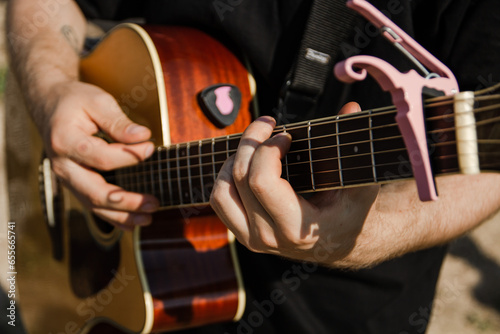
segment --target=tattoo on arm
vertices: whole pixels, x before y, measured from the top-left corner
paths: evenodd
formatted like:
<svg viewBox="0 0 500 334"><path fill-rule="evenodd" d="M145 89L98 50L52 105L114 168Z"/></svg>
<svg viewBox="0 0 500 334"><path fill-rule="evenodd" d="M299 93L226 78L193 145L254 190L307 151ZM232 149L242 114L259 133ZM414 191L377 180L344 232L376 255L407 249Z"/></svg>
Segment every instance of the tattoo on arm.
<svg viewBox="0 0 500 334"><path fill-rule="evenodd" d="M80 51L79 42L73 27L72 27L68 25L63 25L61 28L61 32L67 41L77 54L80 54Z"/></svg>

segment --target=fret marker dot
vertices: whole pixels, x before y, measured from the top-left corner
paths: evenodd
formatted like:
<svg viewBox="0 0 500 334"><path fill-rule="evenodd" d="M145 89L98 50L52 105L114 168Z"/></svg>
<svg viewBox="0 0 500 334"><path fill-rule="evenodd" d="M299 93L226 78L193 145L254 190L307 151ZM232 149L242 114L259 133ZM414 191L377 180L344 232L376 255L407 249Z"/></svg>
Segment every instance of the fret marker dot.
<svg viewBox="0 0 500 334"><path fill-rule="evenodd" d="M300 161L301 157L300 159L300 155L297 155L297 159L296 157L297 161Z"/></svg>
<svg viewBox="0 0 500 334"><path fill-rule="evenodd" d="M358 146L354 146L354 153L357 153L358 151Z"/></svg>

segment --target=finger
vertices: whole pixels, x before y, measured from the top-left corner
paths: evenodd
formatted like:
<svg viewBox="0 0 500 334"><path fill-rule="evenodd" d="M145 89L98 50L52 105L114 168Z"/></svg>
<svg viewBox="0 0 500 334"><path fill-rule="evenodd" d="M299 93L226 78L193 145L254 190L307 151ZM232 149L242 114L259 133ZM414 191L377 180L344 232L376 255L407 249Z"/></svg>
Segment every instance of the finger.
<svg viewBox="0 0 500 334"><path fill-rule="evenodd" d="M218 175L210 196L210 205L225 225L236 237L240 242L246 245L248 243L249 235L249 230L248 221L245 209L239 195L233 180L232 173L234 162L234 154L224 163Z"/></svg>
<svg viewBox="0 0 500 334"><path fill-rule="evenodd" d="M294 223L301 223L303 214L303 207L306 203L303 198L297 195L291 186L289 182L281 178L282 166L281 160L289 149L291 141L291 136L287 133L281 133L266 141L258 148L254 155L249 175L249 183L253 193L259 202L277 226L279 230L283 231L290 230L296 230Z"/></svg>
<svg viewBox="0 0 500 334"><path fill-rule="evenodd" d="M69 157L76 162L94 168L102 170L109 170L132 165L137 163L149 157L154 151L154 144L150 142L146 142L134 144L108 143L102 139L88 134L76 127L73 132L60 133L61 143L53 146L55 153L59 155L64 155Z"/></svg>
<svg viewBox="0 0 500 334"><path fill-rule="evenodd" d="M345 104L338 113L339 114L346 114L353 113L361 111L361 108L359 104L355 102L349 102Z"/></svg>
<svg viewBox="0 0 500 334"><path fill-rule="evenodd" d="M140 214L121 211L117 211L99 208L97 208L92 210L97 216L106 221L112 225L117 227L123 230L129 231L133 230L137 226L146 226L151 224L152 220L151 214Z"/></svg>
<svg viewBox="0 0 500 334"><path fill-rule="evenodd" d="M234 173L236 173L236 183L242 182L246 182L250 162L257 147L264 141L269 138L276 124L274 119L268 116L264 116L257 119L249 125L242 135L235 158L234 167Z"/></svg>
<svg viewBox="0 0 500 334"><path fill-rule="evenodd" d="M249 234L247 247L253 250L267 250L276 246L275 241L272 220L266 211L259 202L253 193L248 181L249 170L253 156L258 146L267 139L268 139L274 129L275 123L274 119L267 117L260 117L247 128L243 134L235 157L233 172L234 181L248 218L249 230Z"/></svg>
<svg viewBox="0 0 500 334"><path fill-rule="evenodd" d="M126 116L114 98L110 95L106 93L97 94L91 102L90 107L87 112L100 129L107 133L112 139L122 143L135 143L147 140L151 137L151 131L146 127L135 123Z"/></svg>
<svg viewBox="0 0 500 334"><path fill-rule="evenodd" d="M54 171L63 181L66 185L80 200L87 208L93 209L97 208L120 211L151 213L155 211L159 208L159 202L154 196L147 194L142 194L126 191L116 185L110 184L99 174L68 159L60 158L53 160L53 167Z"/></svg>

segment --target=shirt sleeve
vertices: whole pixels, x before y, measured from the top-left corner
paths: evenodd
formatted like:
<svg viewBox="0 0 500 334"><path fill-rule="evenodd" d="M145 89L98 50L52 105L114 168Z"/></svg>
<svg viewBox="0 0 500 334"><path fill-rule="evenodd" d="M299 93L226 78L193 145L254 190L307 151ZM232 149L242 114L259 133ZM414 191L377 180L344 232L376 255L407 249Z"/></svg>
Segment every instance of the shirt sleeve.
<svg viewBox="0 0 500 334"><path fill-rule="evenodd" d="M139 1L123 0L108 0L104 1L96 0L75 0L84 14L89 19L116 20L121 20L131 18L143 17L144 15L143 5Z"/></svg>

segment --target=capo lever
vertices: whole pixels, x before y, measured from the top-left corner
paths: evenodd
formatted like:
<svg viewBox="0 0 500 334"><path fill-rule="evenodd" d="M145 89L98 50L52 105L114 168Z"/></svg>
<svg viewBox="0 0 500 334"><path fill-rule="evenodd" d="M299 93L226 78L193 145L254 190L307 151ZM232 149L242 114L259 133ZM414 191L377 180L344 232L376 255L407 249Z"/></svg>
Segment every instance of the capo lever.
<svg viewBox="0 0 500 334"><path fill-rule="evenodd" d="M414 69L403 74L384 60L371 56L354 56L336 64L334 71L339 80L349 83L364 80L368 73L376 80L383 90L391 93L392 100L397 110L396 121L404 140L408 152L420 199L424 201L436 200L438 198L430 161L427 142L422 97L422 92L425 87L442 92L446 95L453 95L459 91L457 82L452 72L442 63L372 5L364 0L349 0L346 5L356 11L381 30L382 35L413 61L425 77L421 76Z"/></svg>

